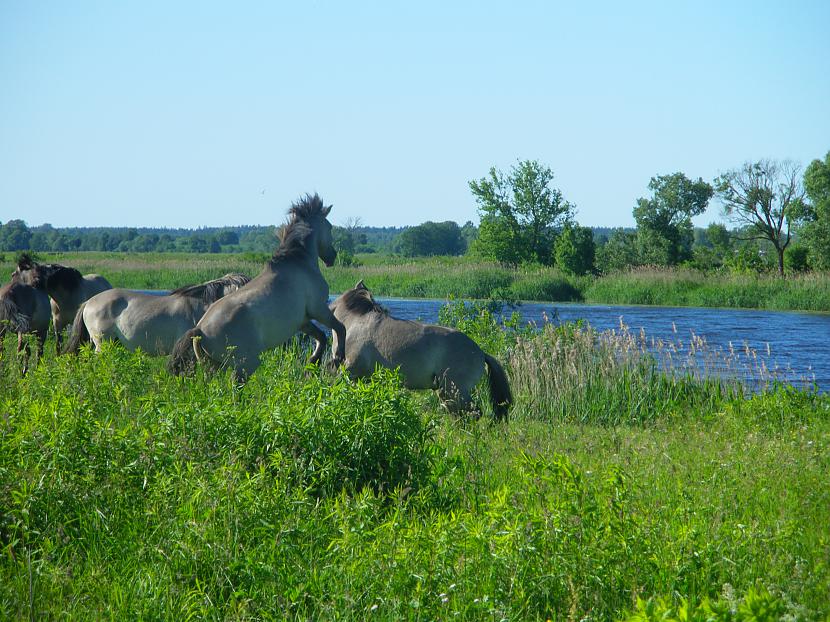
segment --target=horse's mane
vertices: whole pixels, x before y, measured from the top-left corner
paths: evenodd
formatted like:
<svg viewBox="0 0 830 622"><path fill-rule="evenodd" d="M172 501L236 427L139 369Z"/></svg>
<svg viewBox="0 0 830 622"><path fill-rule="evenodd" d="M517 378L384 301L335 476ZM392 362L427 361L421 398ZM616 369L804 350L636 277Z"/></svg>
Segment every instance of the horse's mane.
<svg viewBox="0 0 830 622"><path fill-rule="evenodd" d="M49 288L57 288L61 287L67 290L71 290L79 288L83 281L83 277L80 271L76 269L58 264L47 264L40 265L36 271L37 278L41 278L40 268L47 269L47 278L46 283Z"/></svg>
<svg viewBox="0 0 830 622"><path fill-rule="evenodd" d="M307 243L312 231L310 226L305 221L292 221L280 228L277 233L280 244L273 254L271 259L271 263L284 260L305 257L308 253Z"/></svg>
<svg viewBox="0 0 830 622"><path fill-rule="evenodd" d="M325 217L327 212L322 200L316 192L313 196L309 194L293 203L289 210L289 222L279 229L277 234L280 244L273 254L270 263L306 256L308 252L307 243L312 230L309 223L320 216Z"/></svg>
<svg viewBox="0 0 830 622"><path fill-rule="evenodd" d="M365 315L371 313L379 313L388 314L388 310L373 299L371 291L365 288L356 288L347 291L341 296L341 301L347 310L361 315Z"/></svg>
<svg viewBox="0 0 830 622"><path fill-rule="evenodd" d="M324 214L325 207L322 200L316 192L314 195L308 194L304 197L293 203L289 210L289 214L291 217L291 222L300 221L310 221L319 216Z"/></svg>
<svg viewBox="0 0 830 622"><path fill-rule="evenodd" d="M249 277L240 273L229 273L220 278L205 282L205 283L182 286L172 291L170 295L200 299L207 304L211 304L223 296L226 287L235 286L235 289L239 289L250 281Z"/></svg>

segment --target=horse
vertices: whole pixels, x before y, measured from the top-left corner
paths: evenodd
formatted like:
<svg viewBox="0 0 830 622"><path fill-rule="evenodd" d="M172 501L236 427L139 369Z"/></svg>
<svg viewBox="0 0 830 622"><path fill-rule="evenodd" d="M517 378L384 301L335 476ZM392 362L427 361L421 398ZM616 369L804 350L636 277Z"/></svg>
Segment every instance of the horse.
<svg viewBox="0 0 830 622"><path fill-rule="evenodd" d="M24 335L28 333L35 333L37 340L38 361L40 360L47 335L50 318L50 303L48 295L42 290L13 279L11 283L5 285L0 288L0 347L7 331L11 330L17 333L18 337L17 353L24 352L22 374L27 373L30 354L30 346Z"/></svg>
<svg viewBox="0 0 830 622"><path fill-rule="evenodd" d="M77 269L57 264L42 264L34 261L28 253L23 253L18 260L17 267L11 278L40 289L44 289L51 299L51 309L52 321L56 336L56 352L60 353L64 328L72 323L81 304L99 292L113 288L106 278L97 274L82 275Z"/></svg>
<svg viewBox="0 0 830 622"><path fill-rule="evenodd" d="M326 334L310 321L315 320L330 328L339 338L339 345L332 359L332 366L339 366L344 357L345 329L328 307L329 287L320 270L318 256L329 268L335 263L336 251L333 245L332 226L327 218L332 206L324 206L318 194L313 194L294 202L289 211L289 220L280 233L280 245L261 271L249 284L217 301L205 313L194 328L186 332L174 347L168 363L169 372L178 375L190 372L198 361L211 367L232 368L237 382L242 385L259 366L261 352L286 343L298 330L310 335L317 344L309 362L316 363L321 359L326 343Z"/></svg>
<svg viewBox="0 0 830 622"><path fill-rule="evenodd" d="M244 274L230 273L220 278L196 285L183 286L166 295L154 295L126 289L110 289L97 294L81 305L76 313L70 338L64 353L77 353L82 343L92 341L99 352L104 340L118 341L130 351L140 348L148 353L158 355L169 355L176 341L188 330L193 328L211 304L248 283L251 279Z"/></svg>
<svg viewBox="0 0 830 622"><path fill-rule="evenodd" d="M343 293L330 306L336 318L346 326L345 370L352 377L369 377L377 366L399 370L404 386L410 389L435 389L444 407L453 414L474 413L480 416L480 411L473 401L472 392L487 367L491 401L495 419L505 419L513 399L506 373L498 361L484 351L466 334L456 329L401 319L391 316L386 308L375 301L370 291L361 279L355 287Z"/></svg>

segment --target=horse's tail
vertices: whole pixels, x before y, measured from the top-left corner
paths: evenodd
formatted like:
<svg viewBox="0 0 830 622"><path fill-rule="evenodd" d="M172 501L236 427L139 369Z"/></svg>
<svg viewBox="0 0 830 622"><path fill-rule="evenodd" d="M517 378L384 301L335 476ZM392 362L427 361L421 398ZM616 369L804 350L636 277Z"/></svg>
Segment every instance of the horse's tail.
<svg viewBox="0 0 830 622"><path fill-rule="evenodd" d="M505 371L501 364L493 357L484 352L485 362L488 368L488 372L491 401L496 421L506 419L509 409L513 401L512 395L507 376Z"/></svg>
<svg viewBox="0 0 830 622"><path fill-rule="evenodd" d="M27 333L30 329L30 318L23 313L13 299L6 297L0 299L0 335L5 334L6 329L18 333Z"/></svg>
<svg viewBox="0 0 830 622"><path fill-rule="evenodd" d="M86 301L80 305L73 321L71 335L63 350L63 354L72 353L78 353L82 344L90 342L90 336L83 317Z"/></svg>
<svg viewBox="0 0 830 622"><path fill-rule="evenodd" d="M198 339L204 335L199 328L196 327L187 331L175 344L169 357L167 367L169 372L175 375L191 375L195 370L197 361L196 352L196 348L200 348Z"/></svg>

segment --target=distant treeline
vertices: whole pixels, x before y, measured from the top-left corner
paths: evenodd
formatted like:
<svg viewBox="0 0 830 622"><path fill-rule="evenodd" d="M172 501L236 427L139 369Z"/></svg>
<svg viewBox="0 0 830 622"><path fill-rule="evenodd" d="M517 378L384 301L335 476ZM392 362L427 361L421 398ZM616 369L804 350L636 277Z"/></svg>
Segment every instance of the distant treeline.
<svg viewBox="0 0 830 622"><path fill-rule="evenodd" d="M242 226L188 229L184 228L120 227L54 227L48 224L30 227L24 221L15 219L0 225L0 251L20 251L27 250L45 252L96 251L117 252L188 252L201 253L272 252L278 244L276 236L277 226ZM360 227L356 229L336 228L338 237L352 236L359 240L351 252L395 252L391 245L404 228L400 227Z"/></svg>
<svg viewBox="0 0 830 622"><path fill-rule="evenodd" d="M48 224L30 227L22 220L15 219L0 224L0 251L71 252L80 251L127 252L182 252L205 253L273 252L277 244L276 226L241 226L189 228L119 227L54 227ZM334 227L335 242L340 253L348 257L358 254L396 254L413 257L466 254L478 234L478 228L470 220L461 226L451 220L438 223L429 221L416 226L390 227L356 226ZM601 245L617 230L633 232L634 228L593 227L592 231L595 242Z"/></svg>

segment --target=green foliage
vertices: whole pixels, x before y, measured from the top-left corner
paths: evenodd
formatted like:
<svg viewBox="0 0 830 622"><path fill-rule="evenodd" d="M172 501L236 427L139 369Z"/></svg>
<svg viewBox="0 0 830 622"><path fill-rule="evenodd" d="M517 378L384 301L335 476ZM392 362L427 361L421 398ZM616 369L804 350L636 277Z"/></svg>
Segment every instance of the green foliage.
<svg viewBox="0 0 830 622"><path fill-rule="evenodd" d="M637 234L620 229L614 229L607 241L596 250L596 263L599 270L604 274L615 272L639 265L639 256L637 246Z"/></svg>
<svg viewBox="0 0 830 622"><path fill-rule="evenodd" d="M560 190L551 187L554 172L537 161L526 160L517 162L506 175L494 167L490 169L489 176L468 183L478 205L481 221L478 236L473 246L473 252L479 256L504 263L517 264L522 262L551 263L554 241L558 231L573 218L573 207L564 199Z"/></svg>
<svg viewBox="0 0 830 622"><path fill-rule="evenodd" d="M801 181L801 174L798 165L788 161L780 162L769 160L763 160L756 162L747 162L741 168L729 171L719 176L715 181L715 188L724 207L724 213L752 237L770 242L777 254L779 275L784 275L784 252L792 239L792 228L803 215L803 203L804 191Z"/></svg>
<svg viewBox="0 0 830 622"><path fill-rule="evenodd" d="M624 618L625 622L779 622L787 612L786 603L772 594L764 587L757 587L752 587L740 601L736 602L731 595L713 600L705 598L697 604L691 603L686 599L681 599L677 606L672 605L670 599L658 598L651 598L647 600L638 599L636 612Z"/></svg>
<svg viewBox="0 0 830 622"><path fill-rule="evenodd" d="M805 272L808 268L808 264L809 250L807 246L800 244L791 244L786 249L784 258L785 260L785 265L790 272Z"/></svg>
<svg viewBox="0 0 830 622"><path fill-rule="evenodd" d="M682 172L650 178L649 188L654 193L650 199L639 198L633 212L637 225L638 256L642 263L657 265L676 265L690 258L693 238L693 230L691 217L704 213L714 189L700 178L696 181L689 180Z"/></svg>
<svg viewBox="0 0 830 622"><path fill-rule="evenodd" d="M597 303L742 308L825 311L830 309L830 279L823 275L805 274L784 280L772 275L757 274L757 270L763 259L755 252L748 252L748 260L756 261L748 271L731 274L709 274L683 268L671 270L639 269L607 275L588 284L583 291L584 300ZM735 260L742 258L740 253Z"/></svg>
<svg viewBox="0 0 830 622"><path fill-rule="evenodd" d="M437 223L428 221L417 226L405 229L397 238L397 246L401 254L408 257L442 255L462 255L466 249L466 244L458 224L452 221L448 221Z"/></svg>
<svg viewBox="0 0 830 622"><path fill-rule="evenodd" d="M578 275L586 275L594 270L595 248L592 231L589 227L574 226L569 223L566 224L556 242L555 251L555 264L566 273Z"/></svg>
<svg viewBox="0 0 830 622"><path fill-rule="evenodd" d="M559 327L564 344L584 343L577 374L548 370L571 365L548 340L535 356L552 360L549 368L534 367L538 384L556 385L596 417L567 416L548 423L538 415L549 395L527 392L514 361L520 348L536 339L534 332L508 319L505 330L487 306L452 305L448 316L507 363L518 407L508 426L455 421L440 414L430 394L404 392L395 374L379 373L367 382L351 382L302 365L308 353L293 345L266 355L261 368L240 392L229 374L175 378L165 372L164 361L114 347L54 359L49 343L41 364L23 379L11 369L13 339L7 339L0 363L0 610L1 619L599 619L619 619L641 599L643 611L696 611L704 601L742 621L774 614L800 620L823 620L830 605L826 509L829 503L830 405L826 396L785 389L737 400L706 384L691 390L667 377L648 397L641 393L642 379L631 380L617 426L603 412L616 407L592 384L578 388L580 380L605 370L593 340L578 341L585 328ZM675 404L638 421L636 402Z"/></svg>
<svg viewBox="0 0 830 622"><path fill-rule="evenodd" d="M801 234L809 253L808 260L811 267L820 270L830 270L830 151L823 161L816 159L812 161L805 171L804 178L804 186L809 202L809 210Z"/></svg>

